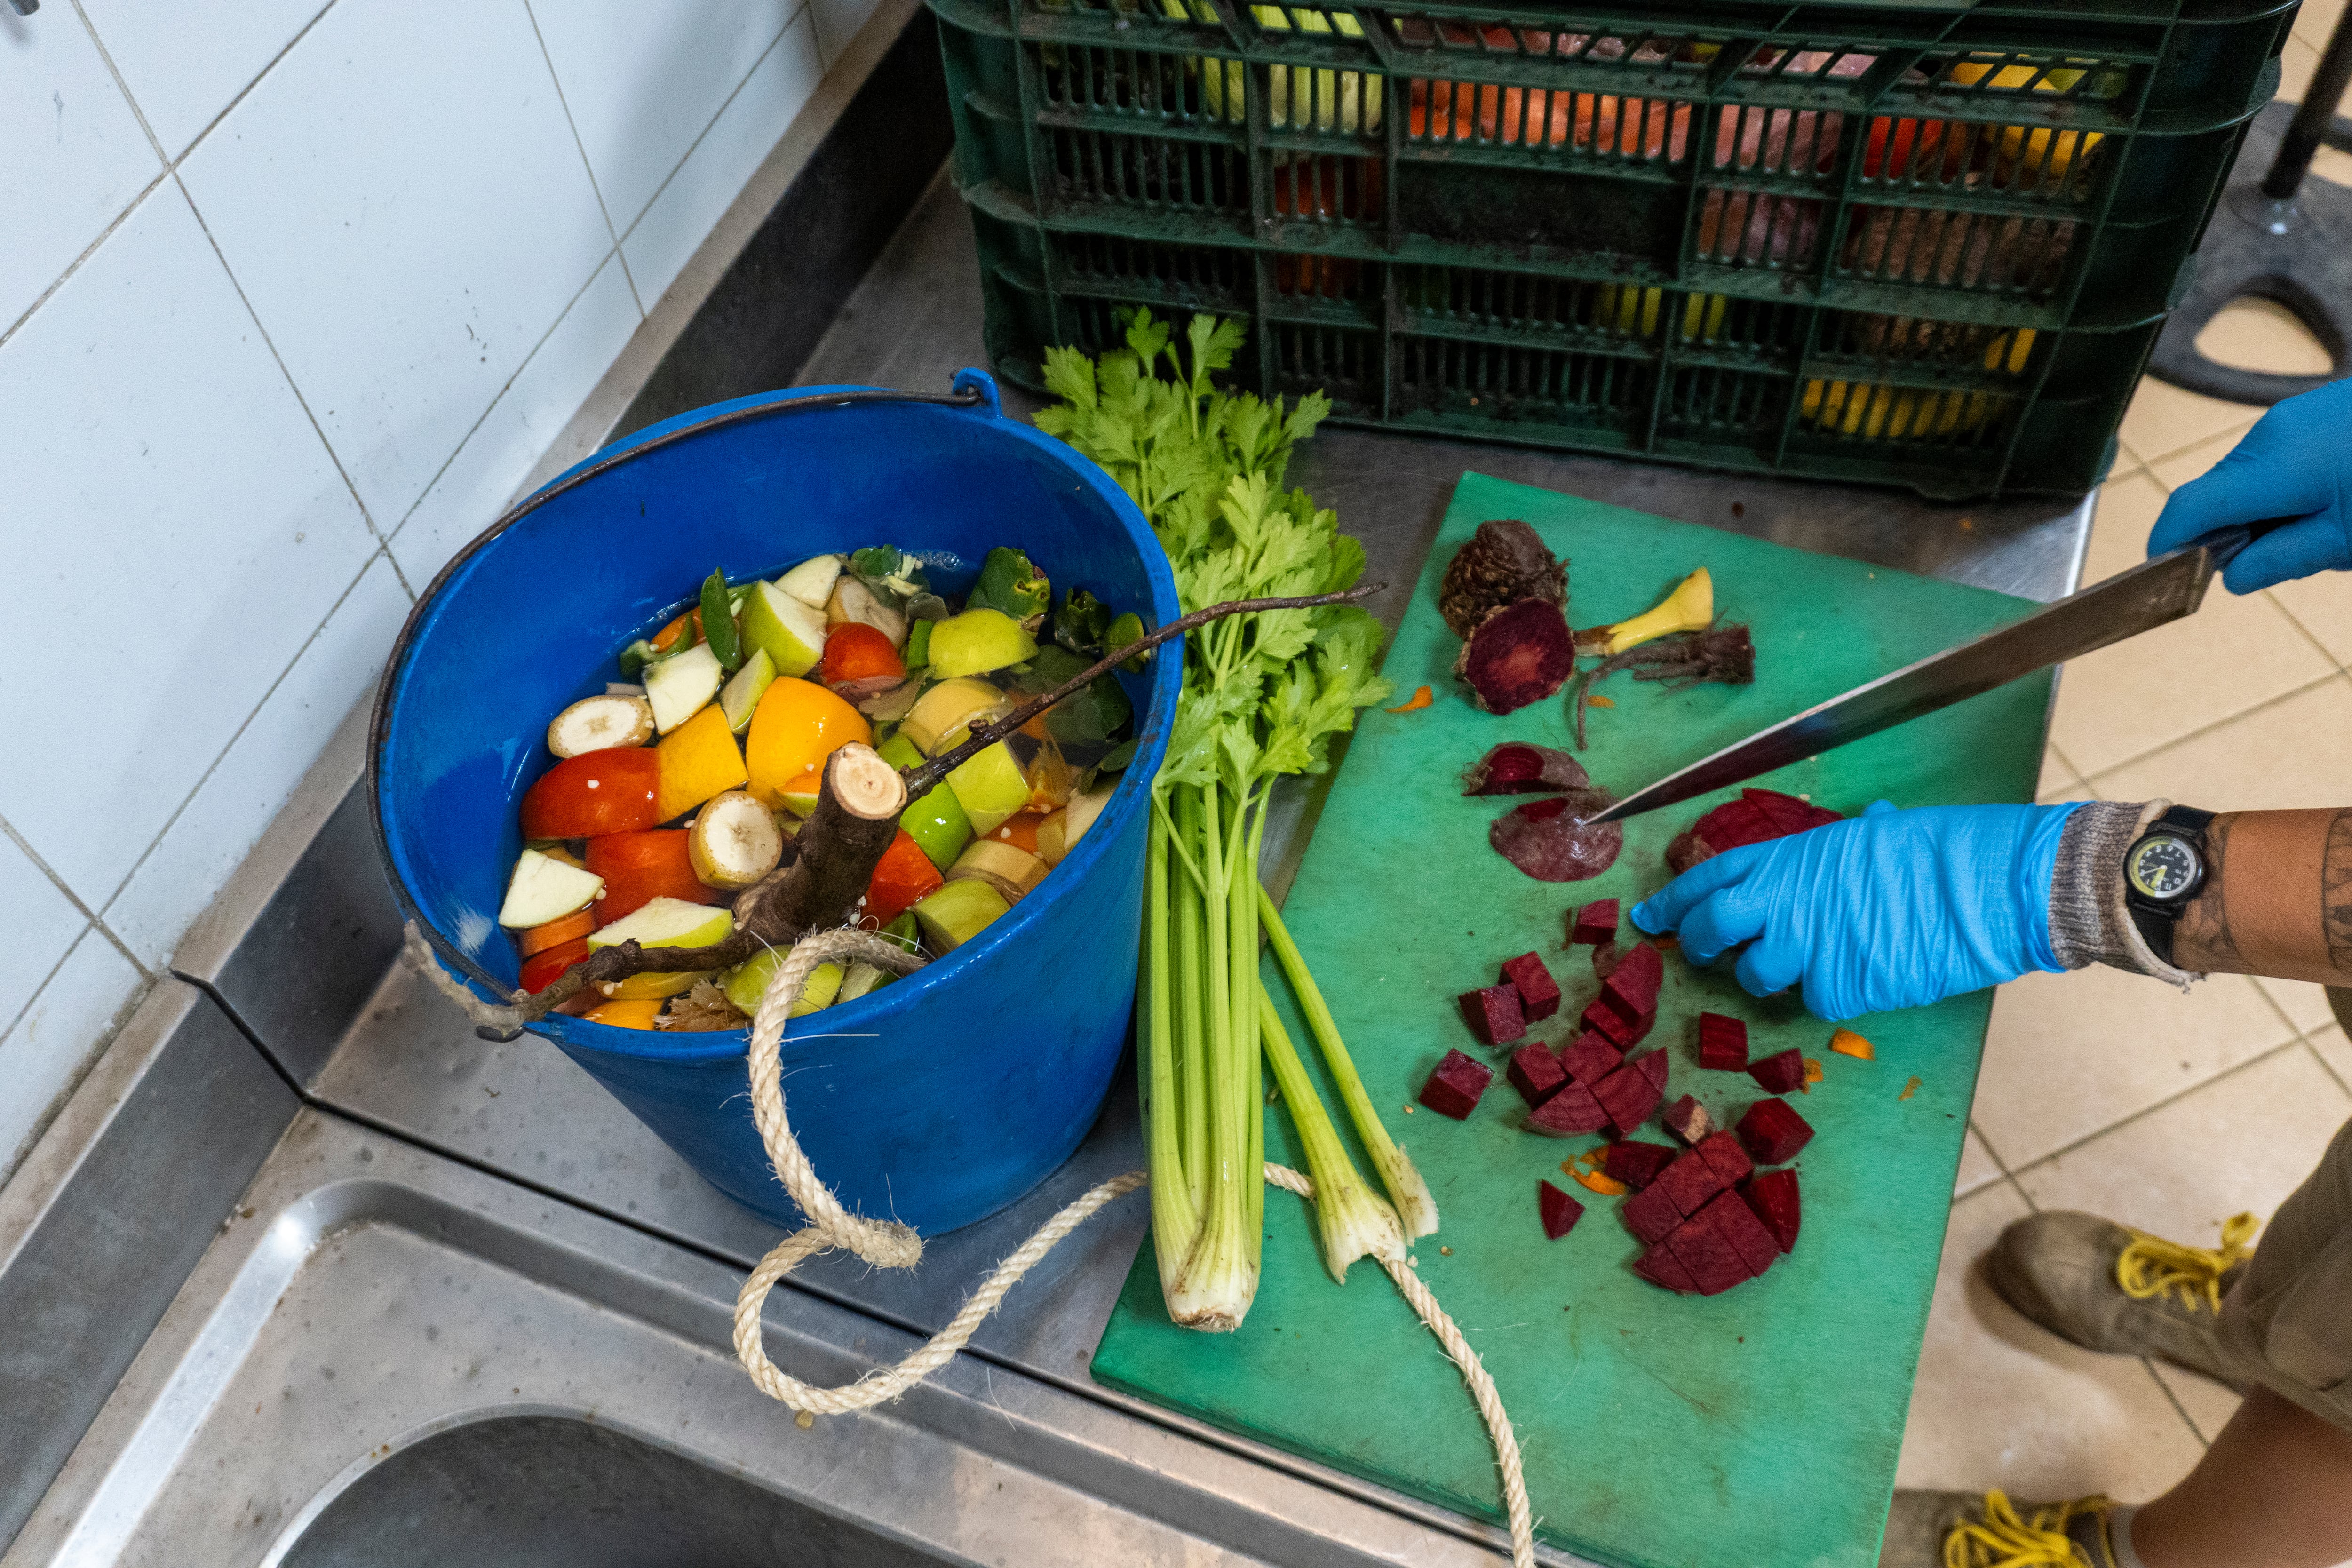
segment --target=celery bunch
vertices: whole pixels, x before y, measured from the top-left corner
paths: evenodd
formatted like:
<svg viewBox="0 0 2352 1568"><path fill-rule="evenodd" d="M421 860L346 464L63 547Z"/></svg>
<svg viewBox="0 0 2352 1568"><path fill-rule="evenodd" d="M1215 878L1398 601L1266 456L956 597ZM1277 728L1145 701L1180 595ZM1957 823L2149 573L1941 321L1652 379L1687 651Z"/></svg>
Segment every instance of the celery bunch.
<svg viewBox="0 0 2352 1568"><path fill-rule="evenodd" d="M1214 1331L1237 1327L1255 1290L1264 1196L1261 1058L1269 1058L1309 1157L1328 1267L1337 1279L1357 1256L1402 1257L1405 1237L1435 1229L1435 1211L1416 1171L1381 1129L1303 963L1283 935L1277 947L1336 1081L1395 1206L1364 1184L1261 989L1258 959L1262 910L1270 911L1256 874L1267 803L1279 776L1326 770L1330 740L1391 689L1372 671L1382 634L1376 619L1353 605L1232 616L1185 639L1183 689L1166 760L1155 783L1139 1004L1150 1142L1154 1231L1165 1300L1175 1321ZM1127 347L1092 362L1076 350L1049 350L1045 379L1061 401L1035 421L1101 464L1140 506L1168 553L1186 611L1229 598L1315 595L1350 587L1364 570L1362 547L1336 530L1336 515L1283 483L1291 447L1312 433L1330 406L1319 392L1289 407L1213 384L1244 342L1240 325L1195 315L1180 352L1168 325L1139 310L1128 326Z"/></svg>

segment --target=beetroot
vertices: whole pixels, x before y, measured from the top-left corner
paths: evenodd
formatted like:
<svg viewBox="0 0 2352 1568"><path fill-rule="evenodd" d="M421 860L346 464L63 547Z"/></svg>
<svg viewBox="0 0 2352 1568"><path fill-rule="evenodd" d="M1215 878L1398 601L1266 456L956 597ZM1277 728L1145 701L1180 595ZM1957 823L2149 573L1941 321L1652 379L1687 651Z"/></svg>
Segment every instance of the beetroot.
<svg viewBox="0 0 2352 1568"><path fill-rule="evenodd" d="M1559 750L1521 742L1507 742L1495 747L1463 774L1464 795L1474 796L1583 790L1591 785L1590 774L1571 754Z"/></svg>
<svg viewBox="0 0 2352 1568"><path fill-rule="evenodd" d="M1722 1235L1712 1217L1703 1214L1686 1220L1666 1238L1673 1252L1689 1271L1701 1294L1714 1296L1753 1277L1753 1273L1733 1245Z"/></svg>
<svg viewBox="0 0 2352 1568"><path fill-rule="evenodd" d="M1683 1215L1695 1215L1727 1186L1709 1163L1701 1156L1686 1153L1669 1163L1657 1177L1654 1184L1664 1192Z"/></svg>
<svg viewBox="0 0 2352 1568"><path fill-rule="evenodd" d="M1454 674L1465 682L1477 704L1489 712L1504 714L1555 695L1573 671L1574 653L1570 632L1559 604L1538 599L1525 599L1488 612L1471 632L1454 665Z"/></svg>
<svg viewBox="0 0 2352 1568"><path fill-rule="evenodd" d="M1491 1068L1459 1051L1449 1049L1424 1084L1419 1097L1422 1105L1458 1121L1466 1119L1492 1079Z"/></svg>
<svg viewBox="0 0 2352 1568"><path fill-rule="evenodd" d="M1782 1164L1794 1158L1813 1136L1813 1130L1784 1099L1766 1099L1752 1105L1738 1124L1737 1133L1747 1152L1759 1165Z"/></svg>
<svg viewBox="0 0 2352 1568"><path fill-rule="evenodd" d="M1475 1035L1484 1043L1494 1047L1509 1044L1523 1037L1528 1030L1518 992L1509 984L1500 984L1462 994L1458 1000L1465 1019Z"/></svg>
<svg viewBox="0 0 2352 1568"><path fill-rule="evenodd" d="M1630 1062L1592 1087L1591 1092L1621 1135L1631 1135L1657 1110L1662 1094L1643 1070Z"/></svg>
<svg viewBox="0 0 2352 1568"><path fill-rule="evenodd" d="M1696 1145L1695 1152L1706 1161L1727 1185L1736 1184L1748 1179L1753 1173L1754 1166L1734 1133L1728 1131L1717 1131L1708 1135Z"/></svg>
<svg viewBox="0 0 2352 1568"><path fill-rule="evenodd" d="M1584 819L1613 803L1607 792L1596 789L1578 791L1523 805L1496 818L1488 830L1490 846L1529 877L1549 883L1585 879L1603 874L1613 865L1622 847L1622 827L1616 823L1589 826Z"/></svg>
<svg viewBox="0 0 2352 1568"><path fill-rule="evenodd" d="M1598 1001L1631 1024L1654 1016L1663 978L1663 957L1657 949L1646 942L1635 944L1607 975Z"/></svg>
<svg viewBox="0 0 2352 1568"><path fill-rule="evenodd" d="M1748 1046L1747 1026L1743 1021L1712 1012L1701 1012L1698 1021L1699 1064L1702 1068L1722 1070L1743 1070L1747 1068Z"/></svg>
<svg viewBox="0 0 2352 1568"><path fill-rule="evenodd" d="M1548 1181L1538 1181L1539 1215L1547 1238L1556 1240L1567 1235L1582 1216L1585 1205ZM1756 1223L1751 1215L1749 1224Z"/></svg>
<svg viewBox="0 0 2352 1568"><path fill-rule="evenodd" d="M1629 1060L1628 1065L1637 1068L1642 1071L1657 1095L1662 1099L1666 1088L1669 1064L1664 1050L1655 1050Z"/></svg>
<svg viewBox="0 0 2352 1568"><path fill-rule="evenodd" d="M1648 1186L1662 1170L1677 1157L1676 1152L1666 1145L1637 1140L1627 1139L1607 1145L1602 1166L1606 1174L1637 1191Z"/></svg>
<svg viewBox="0 0 2352 1568"><path fill-rule="evenodd" d="M1568 1082L1568 1076L1559 1058L1549 1047L1538 1042L1531 1042L1514 1051L1507 1070L1507 1079L1524 1097L1531 1109L1538 1107Z"/></svg>
<svg viewBox="0 0 2352 1568"><path fill-rule="evenodd" d="M1813 806L1800 798L1773 791L1750 788L1743 790L1741 798L1714 808L1671 842L1665 854L1669 867L1677 875L1701 861L1730 848L1779 837L1843 819L1840 814Z"/></svg>
<svg viewBox="0 0 2352 1568"><path fill-rule="evenodd" d="M1471 540L1459 548L1440 582L1439 605L1441 616L1456 635L1467 637L1491 611L1529 598L1562 607L1567 600L1566 564L1554 556L1533 528L1521 520L1491 520L1481 523Z"/></svg>
<svg viewBox="0 0 2352 1568"><path fill-rule="evenodd" d="M1803 1083L1804 1068L1802 1056L1799 1050L1790 1048L1750 1063L1747 1070L1757 1084L1769 1093L1782 1094L1798 1090Z"/></svg>
<svg viewBox="0 0 2352 1568"><path fill-rule="evenodd" d="M1571 920L1568 945L1612 943L1620 920L1620 901L1614 898L1590 901L1577 910Z"/></svg>
<svg viewBox="0 0 2352 1568"><path fill-rule="evenodd" d="M1657 1285L1678 1293L1696 1294L1698 1289L1696 1281L1670 1247L1662 1243L1652 1247L1633 1265L1634 1271Z"/></svg>
<svg viewBox="0 0 2352 1568"><path fill-rule="evenodd" d="M1580 1021L1588 1031L1598 1035L1621 1050L1631 1048L1644 1037L1656 1019L1654 1015L1630 1023L1603 1002L1597 1000L1580 1015Z"/></svg>
<svg viewBox="0 0 2352 1568"><path fill-rule="evenodd" d="M1591 967L1596 981L1605 983L1624 956L1612 936L1610 940L1594 945L1591 953Z"/></svg>
<svg viewBox="0 0 2352 1568"><path fill-rule="evenodd" d="M1772 1235L1736 1192L1726 1191L1709 1204L1703 1215L1738 1255L1751 1276L1761 1276L1779 1258L1780 1251Z"/></svg>
<svg viewBox="0 0 2352 1568"><path fill-rule="evenodd" d="M1706 1110L1695 1098L1686 1093L1661 1114L1662 1125L1689 1146L1696 1147L1714 1131L1712 1121Z"/></svg>
<svg viewBox="0 0 2352 1568"><path fill-rule="evenodd" d="M1683 1223L1684 1216L1663 1186L1654 1181L1650 1185L1628 1197L1619 1207L1620 1216L1633 1235L1646 1245L1656 1246Z"/></svg>
<svg viewBox="0 0 2352 1568"><path fill-rule="evenodd" d="M1589 1087L1617 1069L1623 1062L1622 1054L1600 1035L1588 1031L1580 1035L1559 1052L1561 1065L1569 1078Z"/></svg>
<svg viewBox="0 0 2352 1568"><path fill-rule="evenodd" d="M1555 1137L1570 1137L1598 1131L1609 1124L1609 1116L1590 1088L1573 1082L1550 1095L1521 1125L1528 1131Z"/></svg>
<svg viewBox="0 0 2352 1568"><path fill-rule="evenodd" d="M1738 1189L1746 1203L1767 1229L1782 1253L1792 1252L1800 1230L1801 1208L1797 1172L1789 1168L1758 1173Z"/></svg>
<svg viewBox="0 0 2352 1568"><path fill-rule="evenodd" d="M1524 1018L1531 1022L1549 1017L1559 1010L1561 992L1537 953L1531 951L1504 963L1501 969L1502 983L1510 985L1518 995Z"/></svg>

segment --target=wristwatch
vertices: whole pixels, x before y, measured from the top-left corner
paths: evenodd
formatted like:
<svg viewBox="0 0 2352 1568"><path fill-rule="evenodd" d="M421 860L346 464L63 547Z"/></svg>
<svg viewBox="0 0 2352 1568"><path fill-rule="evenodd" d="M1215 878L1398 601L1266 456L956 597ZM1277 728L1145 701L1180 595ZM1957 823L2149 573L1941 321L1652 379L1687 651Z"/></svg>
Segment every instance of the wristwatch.
<svg viewBox="0 0 2352 1568"><path fill-rule="evenodd" d="M2216 814L2177 805L2159 816L2126 850L2123 865L2126 909L2151 950L2167 964L2172 963L2175 928L2179 913L2203 887L2208 871L2204 831Z"/></svg>

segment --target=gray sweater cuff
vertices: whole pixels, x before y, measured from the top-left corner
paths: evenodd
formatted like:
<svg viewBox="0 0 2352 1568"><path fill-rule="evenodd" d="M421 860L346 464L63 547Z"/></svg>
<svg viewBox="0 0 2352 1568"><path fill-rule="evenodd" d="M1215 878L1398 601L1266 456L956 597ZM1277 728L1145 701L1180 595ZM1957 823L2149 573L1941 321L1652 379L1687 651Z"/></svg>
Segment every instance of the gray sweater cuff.
<svg viewBox="0 0 2352 1568"><path fill-rule="evenodd" d="M2070 970L2098 963L2133 973L2156 976L2185 990L2197 975L2163 962L2148 946L2125 908L2122 868L2125 853L2140 834L2172 805L2160 799L2144 803L2091 802L2073 813L2064 823L2052 880L2050 923L2053 948L2062 966Z"/></svg>

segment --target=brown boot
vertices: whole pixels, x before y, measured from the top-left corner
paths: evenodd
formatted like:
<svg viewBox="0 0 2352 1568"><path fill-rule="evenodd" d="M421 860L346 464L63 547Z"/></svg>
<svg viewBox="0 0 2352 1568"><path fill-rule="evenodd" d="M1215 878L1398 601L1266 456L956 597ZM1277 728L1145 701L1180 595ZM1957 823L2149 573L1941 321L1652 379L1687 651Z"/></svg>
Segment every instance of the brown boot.
<svg viewBox="0 0 2352 1568"><path fill-rule="evenodd" d="M1987 1278L2002 1298L2025 1317L2077 1345L2101 1352L2158 1356L2243 1391L2252 1380L2217 1337L2220 1300L2242 1270L2254 1220L2242 1215L2225 1225L2221 1249L2194 1248L2148 1237L2092 1215L2062 1211L2033 1215L2010 1225L1985 1259Z"/></svg>
<svg viewBox="0 0 2352 1568"><path fill-rule="evenodd" d="M2114 1504L2104 1496L2042 1504L2014 1505L1998 1489L1980 1495L1969 1492L1896 1491L1878 1560L1880 1568L2118 1568L2108 1521Z"/></svg>

